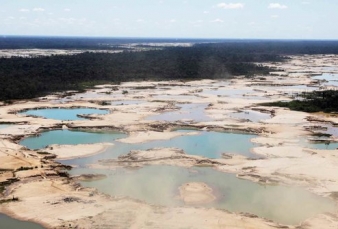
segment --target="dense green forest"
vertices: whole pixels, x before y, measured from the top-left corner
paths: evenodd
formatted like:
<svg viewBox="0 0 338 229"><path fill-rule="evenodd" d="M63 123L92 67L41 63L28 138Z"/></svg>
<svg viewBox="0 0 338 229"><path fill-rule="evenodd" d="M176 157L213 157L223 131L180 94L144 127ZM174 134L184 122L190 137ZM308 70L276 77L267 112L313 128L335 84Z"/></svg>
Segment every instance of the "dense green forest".
<svg viewBox="0 0 338 229"><path fill-rule="evenodd" d="M305 54L338 54L338 42L328 40L324 41L316 40L261 40L249 39L245 40L227 39L183 39L157 38L116 38L84 37L48 37L38 36L34 37L26 36L2 36L0 39L0 49L84 49L89 49L93 50L98 49L121 49L121 45L126 44L138 44L143 47L150 43L193 43L199 46L204 46L225 49L229 52L237 52L241 53L245 52L252 53L266 53L280 55Z"/></svg>
<svg viewBox="0 0 338 229"><path fill-rule="evenodd" d="M317 112L321 111L328 112L337 112L338 110L338 91L334 90L327 90L323 91L317 91L302 93L301 97L303 98L299 100L294 100L290 102L279 102L265 103L261 105L268 106L273 106L286 107L292 110L308 112Z"/></svg>
<svg viewBox="0 0 338 229"><path fill-rule="evenodd" d="M0 59L0 99L2 100L30 98L42 95L49 92L73 89L82 89L82 86L91 82L108 82L119 83L124 81L141 80L169 80L176 79L187 80L207 78L212 79L223 79L238 75L267 74L269 69L250 62L258 62L274 60L280 60L279 56L256 53L241 52L243 53L230 52L225 49L220 49L206 46L186 48L181 47L171 48L167 48L163 50L155 50L143 52L126 52L114 54L104 53L85 53L77 55L28 58L14 57Z"/></svg>
<svg viewBox="0 0 338 229"><path fill-rule="evenodd" d="M0 49L13 48L36 48L95 49L112 49L119 48L121 44L136 43L143 47L152 42L164 43L169 42L192 42L197 43L192 47L166 47L161 49L141 52L132 52L127 49L123 52L114 54L104 53L91 53L87 52L77 55L28 58L17 57L7 58L0 58L0 100L23 99L41 96L51 92L76 89L80 90L89 85L106 82L117 83L135 80L163 80L226 79L237 75L251 76L257 74L266 74L271 70L257 63L270 61L276 62L285 60L285 55L294 54L338 54L338 42L334 41L281 41L247 40L216 40L211 41L201 40L146 39L121 39L99 38L66 38L26 37L1 37L0 42Z"/></svg>
<svg viewBox="0 0 338 229"><path fill-rule="evenodd" d="M0 38L0 49L93 49L91 50L100 49L114 49L122 45L129 44L136 44L143 45L151 42L152 43L203 43L220 42L223 40L213 39L169 39L161 38L163 39L149 38L115 38L93 37L55 37L33 36L4 36Z"/></svg>

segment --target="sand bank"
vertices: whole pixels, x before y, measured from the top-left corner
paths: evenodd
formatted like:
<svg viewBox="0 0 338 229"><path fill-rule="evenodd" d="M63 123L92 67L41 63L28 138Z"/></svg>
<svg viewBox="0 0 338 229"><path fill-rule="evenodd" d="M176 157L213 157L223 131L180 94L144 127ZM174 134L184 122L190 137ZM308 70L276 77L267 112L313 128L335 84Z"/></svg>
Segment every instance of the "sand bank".
<svg viewBox="0 0 338 229"><path fill-rule="evenodd" d="M99 153L114 145L113 143L98 143L94 144L88 144L68 145L50 145L46 148L41 150L42 151L52 154L56 155L58 159L63 160L67 160L76 158L85 157L91 156Z"/></svg>

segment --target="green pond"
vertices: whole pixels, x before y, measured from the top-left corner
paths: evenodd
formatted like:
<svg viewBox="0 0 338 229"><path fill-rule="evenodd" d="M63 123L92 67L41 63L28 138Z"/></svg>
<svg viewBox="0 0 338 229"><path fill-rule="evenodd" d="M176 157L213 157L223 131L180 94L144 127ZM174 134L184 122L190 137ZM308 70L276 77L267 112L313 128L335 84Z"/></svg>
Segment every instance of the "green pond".
<svg viewBox="0 0 338 229"><path fill-rule="evenodd" d="M186 205L178 197L179 195L178 188L182 185L188 182L203 182L212 188L217 199L211 203L196 205L203 207L211 207L228 210L234 212L245 212L254 214L284 224L297 224L308 218L320 213L332 211L335 209L333 202L328 199L317 196L309 192L299 188L278 185L274 186L266 185L262 185L249 181L237 178L236 175L219 172L211 168L200 168L196 167L188 169L187 168L168 166L148 166L137 169L132 169L100 170L84 168L78 168L71 171L71 175L88 174L104 174L108 177L99 181L81 182L83 186L96 188L105 193L115 196L125 196L144 201L152 204L168 206L177 206Z"/></svg>
<svg viewBox="0 0 338 229"><path fill-rule="evenodd" d="M23 112L20 113L20 114L37 116L42 117L49 119L62 120L64 121L69 120L87 120L84 118L82 118L77 115L85 115L98 114L102 115L107 114L110 112L108 110L104 110L89 108L76 108L72 109L56 108L52 108L50 109L33 109Z"/></svg>
<svg viewBox="0 0 338 229"><path fill-rule="evenodd" d="M40 225L35 223L24 221L22 221L15 219L3 214L0 214L0 229L43 229L45 228Z"/></svg>

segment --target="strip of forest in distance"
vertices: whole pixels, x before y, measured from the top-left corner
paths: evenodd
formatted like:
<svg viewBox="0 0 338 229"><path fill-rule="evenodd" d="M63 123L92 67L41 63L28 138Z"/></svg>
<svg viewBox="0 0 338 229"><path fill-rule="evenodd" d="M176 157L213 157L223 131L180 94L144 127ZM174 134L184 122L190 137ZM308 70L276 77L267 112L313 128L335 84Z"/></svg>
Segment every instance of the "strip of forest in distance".
<svg viewBox="0 0 338 229"><path fill-rule="evenodd" d="M232 40L227 42L217 43L202 43L189 47L168 47L158 50L135 52L125 51L121 53L91 53L87 52L76 55L64 55L30 58L17 57L7 58L0 58L0 100L27 99L45 95L52 92L68 90L82 90L86 86L104 82L117 83L128 81L161 80L186 80L209 79L227 79L237 75L266 75L272 70L259 64L263 62L276 62L285 60L285 55L304 54L338 54L338 42L332 41L321 42L317 41L260 41ZM30 48L39 48L39 46L30 46ZM60 48L57 44L54 48Z"/></svg>

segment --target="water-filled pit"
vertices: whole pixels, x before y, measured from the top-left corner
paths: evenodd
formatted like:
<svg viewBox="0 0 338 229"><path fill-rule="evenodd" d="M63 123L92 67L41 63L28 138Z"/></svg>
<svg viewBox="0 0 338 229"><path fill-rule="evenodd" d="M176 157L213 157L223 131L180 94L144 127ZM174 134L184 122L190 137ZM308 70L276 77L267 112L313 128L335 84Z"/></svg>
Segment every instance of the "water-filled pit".
<svg viewBox="0 0 338 229"><path fill-rule="evenodd" d="M89 144L107 142L112 142L119 138L123 138L127 135L115 131L107 132L103 132L93 131L91 132L87 131L65 130L54 130L43 132L37 136L32 136L24 139L20 141L20 144L28 148L33 150L45 148L47 146L53 144L66 145Z"/></svg>
<svg viewBox="0 0 338 229"><path fill-rule="evenodd" d="M52 108L48 109L33 109L22 112L19 114L28 115L42 117L49 119L62 120L64 121L69 120L85 120L87 119L77 116L80 115L91 115L93 114L98 115L102 115L107 114L110 112L107 110L98 109L90 108L76 108L72 109L60 108Z"/></svg>
<svg viewBox="0 0 338 229"><path fill-rule="evenodd" d="M45 228L40 225L32 222L23 221L15 219L3 214L0 214L0 228L3 229L40 229L44 229Z"/></svg>
<svg viewBox="0 0 338 229"><path fill-rule="evenodd" d="M320 213L334 210L334 203L328 199L317 196L309 192L299 188L276 185L261 185L250 181L237 178L236 175L219 172L211 168L204 168L194 167L189 169L180 167L168 166L149 166L131 170L125 169L107 170L83 168L78 168L71 171L71 175L90 174L103 174L108 176L104 179L93 181L81 182L83 186L96 188L105 193L115 196L126 196L153 204L168 206L181 206L186 204L179 197L178 188L182 185L189 182L202 182L211 187L216 200L205 204L197 204L193 206L210 207L228 210L234 212L245 212L250 213L285 224L297 224L308 218Z"/></svg>
<svg viewBox="0 0 338 229"><path fill-rule="evenodd" d="M321 75L312 77L312 79L320 80L324 80L328 82L321 83L321 85L330 86L338 86L338 74L324 73Z"/></svg>
<svg viewBox="0 0 338 229"><path fill-rule="evenodd" d="M164 121L171 121L169 122L178 121L183 121L192 120L196 122L198 122L211 121L212 119L208 116L205 113L205 109L207 108L208 104L202 103L204 104L177 104L177 105L180 109L176 111L166 112L165 112L161 114L148 117L147 116L147 120Z"/></svg>
<svg viewBox="0 0 338 229"><path fill-rule="evenodd" d="M40 149L52 144L67 144L71 145L92 143L113 142L115 145L110 147L102 153L89 157L66 161L63 163L70 164L83 164L94 163L98 160L104 159L115 158L121 155L129 153L132 150L144 150L161 147L169 148L173 147L183 149L187 154L203 156L209 158L221 158L223 153L241 154L247 157L255 158L260 157L250 151L255 146L250 140L257 135L235 133L231 133L208 131L198 131L193 135L186 135L180 136L167 140L159 140L142 143L131 144L119 142L115 142L116 139L125 137L125 135L117 132L107 133L86 132L65 130L56 130L52 131L44 132L37 136L29 137L20 141L20 144L30 149ZM178 130L178 132L195 132L191 130Z"/></svg>
<svg viewBox="0 0 338 229"><path fill-rule="evenodd" d="M257 111L249 110L243 110L238 112L232 113L231 113L228 115L232 118L244 120L247 120L251 122L258 122L269 119L271 118L271 114L261 112Z"/></svg>
<svg viewBox="0 0 338 229"><path fill-rule="evenodd" d="M335 137L338 137L338 126L335 126L331 124L321 123L317 124L327 129L323 130L318 131L318 132L326 134L329 134Z"/></svg>
<svg viewBox="0 0 338 229"><path fill-rule="evenodd" d="M314 149L325 150L334 150L338 149L338 142L334 142L327 140L323 140L319 142L308 141L305 143L306 147Z"/></svg>

